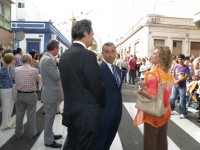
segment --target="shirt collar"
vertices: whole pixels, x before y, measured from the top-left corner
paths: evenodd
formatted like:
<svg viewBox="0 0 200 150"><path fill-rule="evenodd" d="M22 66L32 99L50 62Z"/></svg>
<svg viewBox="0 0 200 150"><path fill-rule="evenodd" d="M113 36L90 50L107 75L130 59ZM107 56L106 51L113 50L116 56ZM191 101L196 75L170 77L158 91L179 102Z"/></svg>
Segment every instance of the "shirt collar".
<svg viewBox="0 0 200 150"><path fill-rule="evenodd" d="M31 65L30 64L24 63L23 66L27 67L31 67Z"/></svg>
<svg viewBox="0 0 200 150"><path fill-rule="evenodd" d="M105 59L102 60L108 65L108 66L112 73L113 72L112 69L112 65L114 64L111 64L105 61Z"/></svg>
<svg viewBox="0 0 200 150"><path fill-rule="evenodd" d="M53 59L54 59L54 57L51 53L47 52L49 56Z"/></svg>
<svg viewBox="0 0 200 150"><path fill-rule="evenodd" d="M77 43L82 45L85 49L87 49L85 44L83 42L79 41L73 41L73 43Z"/></svg>

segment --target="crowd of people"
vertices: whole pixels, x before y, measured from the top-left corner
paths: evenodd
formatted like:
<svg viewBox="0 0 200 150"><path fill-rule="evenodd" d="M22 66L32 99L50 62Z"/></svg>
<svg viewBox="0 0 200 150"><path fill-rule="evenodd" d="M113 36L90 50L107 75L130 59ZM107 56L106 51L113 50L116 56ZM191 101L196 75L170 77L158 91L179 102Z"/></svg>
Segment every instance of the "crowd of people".
<svg viewBox="0 0 200 150"><path fill-rule="evenodd" d="M179 107L180 119L187 119L187 110L186 105L188 97L186 96L187 87L191 81L200 79L200 58L186 57L182 54L172 58L171 50L166 46L159 46L155 48L150 58L138 58L134 55L128 55L122 58L117 53L114 43L110 42L105 43L102 47L102 55L101 59L97 59L96 54L86 48L91 47L93 40L93 33L92 24L90 20L84 19L76 22L72 29L72 34L73 44L59 58L59 43L55 40L50 40L47 44L47 51L43 54L39 54L35 49L27 53L23 54L22 49L18 47L15 52L0 48L0 61L1 65L0 72L0 93L2 117L1 130L15 128L15 137L18 139L25 135L31 140L41 134L37 131L36 122L36 112L38 91L41 91L41 100L43 103L43 112L45 116L44 123L44 145L53 148L59 148L63 145L55 141L63 137L53 132L53 126L55 115L60 113L59 104L64 101L62 124L67 127L68 133L65 142L63 146L63 150L75 149L88 150L109 150L117 132L121 120L122 112L122 98L121 87L130 84L141 84L137 92L152 100L157 95L158 89L157 83L161 81L165 81L164 97L163 101L166 111L164 115L160 117L153 116L140 110L138 110L134 120L134 125L138 125L144 122L144 149L160 150L159 149L167 150L167 127L170 116L174 114L175 106L175 101L179 99ZM27 133L24 129L23 123L24 115L27 110ZM11 120L11 116L15 105L16 120ZM18 93L15 100L13 96L13 85ZM192 98L199 106L199 98L196 94L196 99ZM147 72L151 72L153 75L148 75Z"/></svg>

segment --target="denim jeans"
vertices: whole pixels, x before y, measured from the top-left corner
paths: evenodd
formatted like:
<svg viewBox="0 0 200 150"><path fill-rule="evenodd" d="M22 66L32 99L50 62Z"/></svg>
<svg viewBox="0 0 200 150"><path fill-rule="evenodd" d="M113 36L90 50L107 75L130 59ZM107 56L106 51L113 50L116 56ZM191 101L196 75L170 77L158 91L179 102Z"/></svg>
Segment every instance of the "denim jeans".
<svg viewBox="0 0 200 150"><path fill-rule="evenodd" d="M126 79L127 74L127 70L123 70L121 71L122 75L122 83L125 83L126 85L127 77Z"/></svg>
<svg viewBox="0 0 200 150"><path fill-rule="evenodd" d="M179 110L180 114L187 115L186 106L186 87L178 87L174 85L173 84L172 91L170 99L170 103L172 111L175 109L175 102L177 98L178 94L180 97L179 106Z"/></svg>

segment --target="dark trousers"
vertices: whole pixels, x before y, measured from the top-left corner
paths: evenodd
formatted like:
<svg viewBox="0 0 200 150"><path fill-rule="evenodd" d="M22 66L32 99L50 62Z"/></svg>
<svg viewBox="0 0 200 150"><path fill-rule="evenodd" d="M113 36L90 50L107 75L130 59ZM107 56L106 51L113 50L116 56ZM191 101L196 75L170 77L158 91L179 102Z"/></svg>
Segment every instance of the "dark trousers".
<svg viewBox="0 0 200 150"><path fill-rule="evenodd" d="M119 125L121 120L121 115L120 117L113 119L105 119L101 120L100 126L100 130L98 135L97 138L95 148L94 150L109 150L112 143L118 130Z"/></svg>
<svg viewBox="0 0 200 150"><path fill-rule="evenodd" d="M69 128L68 126L68 134L63 147L63 150L94 150L95 140L96 139L97 131L85 131L81 130L78 126L80 126L76 123L72 124Z"/></svg>
<svg viewBox="0 0 200 150"><path fill-rule="evenodd" d="M130 70L129 73L129 83L131 83L131 79L133 84L135 83L134 78L135 80L136 70Z"/></svg>
<svg viewBox="0 0 200 150"><path fill-rule="evenodd" d="M162 126L158 128L156 128L146 123L144 123L144 150L166 150L168 149L167 134L167 129L168 123L167 123Z"/></svg>
<svg viewBox="0 0 200 150"><path fill-rule="evenodd" d="M121 71L122 75L122 83L125 83L126 85L127 77L126 79L127 74L127 70L123 70Z"/></svg>

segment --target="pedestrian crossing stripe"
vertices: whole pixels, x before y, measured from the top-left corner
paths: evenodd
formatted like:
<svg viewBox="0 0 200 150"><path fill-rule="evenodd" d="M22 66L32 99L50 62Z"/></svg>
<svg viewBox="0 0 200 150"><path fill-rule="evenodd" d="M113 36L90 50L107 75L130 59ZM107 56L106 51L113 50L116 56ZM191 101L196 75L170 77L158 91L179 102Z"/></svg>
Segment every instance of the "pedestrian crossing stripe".
<svg viewBox="0 0 200 150"><path fill-rule="evenodd" d="M200 128L196 125L187 119L179 119L179 116L177 112L176 113L176 114L172 116L171 117L171 121L175 123L183 132L185 132L190 135L193 139L199 143L200 143ZM62 136L64 137L56 142L62 143L63 146L67 135L67 129L66 127L62 125L61 120L62 122L62 115L56 115L53 128L54 132L54 133L64 135ZM4 135L0 137L0 147L4 145L14 134L14 129L10 129L6 130L2 130L0 131L0 135ZM44 132L42 132L37 140L34 144L31 150L43 150L43 149L47 150L52 149L44 146ZM125 102L123 104L126 109L133 120L137 110L135 107L135 103L131 103ZM123 150L121 141L119 136L118 133L117 134L110 149L111 150ZM168 137L168 149L171 150L180 150L180 148L175 144L173 140L170 139L170 137ZM39 100L37 103L37 112L42 106L42 104ZM143 124L136 127L140 130L141 134L143 134ZM27 120L27 118L25 115L23 123L25 124ZM60 107L63 108L63 102L62 102ZM16 116L15 115L12 118L14 121ZM133 129L135 126L133 124Z"/></svg>
<svg viewBox="0 0 200 150"><path fill-rule="evenodd" d="M63 147L65 140L65 139L67 135L67 127L63 126L61 122L62 120L62 116L60 115L56 115L54 122L53 129L53 130L55 134L59 134L63 135L63 138L58 140L57 141L57 142L62 144ZM47 147L44 145L44 130L40 135L40 136L36 142L33 146L31 150L41 150L45 149L46 150L51 149ZM117 134L111 146L110 150L123 150L120 139L118 133ZM61 108L63 108L63 103L64 105L63 101L60 105Z"/></svg>
<svg viewBox="0 0 200 150"><path fill-rule="evenodd" d="M0 147L6 143L15 133L15 129L6 129L4 130L0 130L0 135L2 135L4 136L1 136L0 141ZM36 112L41 108L43 104L39 101L37 101L37 105ZM27 117L25 112L24 121L23 119L23 123L24 125L27 121ZM16 115L13 115L11 119L14 123L16 119Z"/></svg>
<svg viewBox="0 0 200 150"><path fill-rule="evenodd" d="M135 116L137 112L137 109L135 107L135 103L123 103L125 107L133 119L134 119ZM178 146L168 137L167 136L168 140L168 149L171 150L180 150L180 148L178 148ZM144 132L143 128L143 124L137 126L143 135L143 130Z"/></svg>

